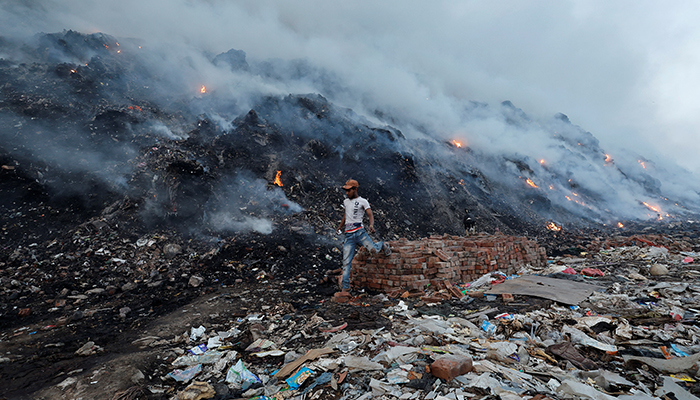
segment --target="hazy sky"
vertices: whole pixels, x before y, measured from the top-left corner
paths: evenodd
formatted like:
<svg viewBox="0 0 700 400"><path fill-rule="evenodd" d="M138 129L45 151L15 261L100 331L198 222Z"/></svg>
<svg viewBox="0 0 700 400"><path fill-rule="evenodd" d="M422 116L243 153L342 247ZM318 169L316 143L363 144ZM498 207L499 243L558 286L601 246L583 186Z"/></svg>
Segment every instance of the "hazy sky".
<svg viewBox="0 0 700 400"><path fill-rule="evenodd" d="M560 112L568 115L572 122L592 132L605 146L621 145L652 156L654 151L700 174L700 142L697 132L700 122L700 103L696 97L700 90L700 4L696 1L496 1L365 1L334 2L323 0L269 1L178 0L66 1L4 0L0 5L0 34L7 35L74 30L90 33L99 31L116 36L175 42L216 54L234 48L244 50L250 59L279 58L305 58L336 73L359 90L369 93L375 102L424 113L437 119L449 120L445 99L466 99L496 104L507 99L531 115L548 117Z"/></svg>

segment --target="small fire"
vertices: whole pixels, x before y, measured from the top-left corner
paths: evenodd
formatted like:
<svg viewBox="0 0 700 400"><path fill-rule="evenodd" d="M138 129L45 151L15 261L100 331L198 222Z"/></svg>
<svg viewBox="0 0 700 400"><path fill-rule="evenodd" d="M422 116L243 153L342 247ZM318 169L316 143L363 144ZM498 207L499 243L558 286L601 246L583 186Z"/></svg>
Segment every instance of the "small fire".
<svg viewBox="0 0 700 400"><path fill-rule="evenodd" d="M283 185L281 181L281 175L282 171L280 170L278 170L276 174L276 176L274 180L274 184L278 186L282 187Z"/></svg>
<svg viewBox="0 0 700 400"><path fill-rule="evenodd" d="M609 154L605 154L605 162L608 163L614 162L613 161L612 157Z"/></svg>
<svg viewBox="0 0 700 400"><path fill-rule="evenodd" d="M617 223L618 228L624 228L624 225L620 222Z"/></svg>
<svg viewBox="0 0 700 400"><path fill-rule="evenodd" d="M642 202L643 206L644 205L651 210L658 213L661 213L661 209L657 206L654 206L649 204L645 202Z"/></svg>
<svg viewBox="0 0 700 400"><path fill-rule="evenodd" d="M205 93L207 92L206 88L203 84L200 89L200 93L204 94Z"/></svg>
<svg viewBox="0 0 700 400"><path fill-rule="evenodd" d="M540 159L539 162L542 166L543 165L545 164L545 160L544 159Z"/></svg>
<svg viewBox="0 0 700 400"><path fill-rule="evenodd" d="M548 230L556 232L561 231L562 227L557 225L553 222L549 222L546 226L546 227Z"/></svg>
<svg viewBox="0 0 700 400"><path fill-rule="evenodd" d="M638 161L644 170L645 168L646 170L645 162L641 160L638 160Z"/></svg>
<svg viewBox="0 0 700 400"><path fill-rule="evenodd" d="M453 140L452 142L457 148L461 148L462 147L462 143L456 140Z"/></svg>
<svg viewBox="0 0 700 400"><path fill-rule="evenodd" d="M535 188L539 188L539 186L538 186L529 178L527 178L526 183L532 187Z"/></svg>

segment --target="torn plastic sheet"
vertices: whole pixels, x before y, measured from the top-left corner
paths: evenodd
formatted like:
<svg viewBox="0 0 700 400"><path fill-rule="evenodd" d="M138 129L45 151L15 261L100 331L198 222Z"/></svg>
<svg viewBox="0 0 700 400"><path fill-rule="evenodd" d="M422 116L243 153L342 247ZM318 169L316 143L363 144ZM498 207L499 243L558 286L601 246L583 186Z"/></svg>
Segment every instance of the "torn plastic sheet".
<svg viewBox="0 0 700 400"><path fill-rule="evenodd" d="M431 332L442 335L447 334L453 334L456 332L449 325L446 321L441 320L433 318L423 317L425 318L416 319L412 318L407 320L407 322L415 326L421 330L427 332Z"/></svg>
<svg viewBox="0 0 700 400"><path fill-rule="evenodd" d="M390 370L386 375L386 378L389 383L393 384L397 384L408 383L410 380L408 376L409 375L409 371L401 367Z"/></svg>
<svg viewBox="0 0 700 400"><path fill-rule="evenodd" d="M285 352L281 350L271 350L267 351L259 352L251 354L255 356L261 358L269 356L281 356L285 355Z"/></svg>
<svg viewBox="0 0 700 400"><path fill-rule="evenodd" d="M261 380L254 374L247 369L240 359L239 359L237 363L229 368L226 377L225 381L232 384L235 387L239 388L243 390L247 390L252 384L257 383L261 383Z"/></svg>
<svg viewBox="0 0 700 400"><path fill-rule="evenodd" d="M177 369L170 372L166 376L171 378L179 382L187 382L193 378L202 371L202 365L200 364L195 365L195 366L182 370Z"/></svg>
<svg viewBox="0 0 700 400"><path fill-rule="evenodd" d="M390 363L397 361L404 363L408 363L414 361L418 356L421 350L415 347L401 346L394 346L385 351L378 354L371 361L378 362L384 361Z"/></svg>
<svg viewBox="0 0 700 400"><path fill-rule="evenodd" d="M270 348L275 349L276 347L275 343L267 339L259 339L257 340L256 340L248 346L245 350L245 351L252 352L259 352L262 350Z"/></svg>
<svg viewBox="0 0 700 400"><path fill-rule="evenodd" d="M633 387L636 385L620 375L610 371L599 369L600 370L588 371L574 371L573 375L582 380L585 381L590 378L600 387L607 391L613 391L615 386L624 386Z"/></svg>
<svg viewBox="0 0 700 400"><path fill-rule="evenodd" d="M578 398L598 400L615 400L616 397L608 395L595 389L595 388L573 380L568 379L563 381L556 391L558 395L564 398Z"/></svg>
<svg viewBox="0 0 700 400"><path fill-rule="evenodd" d="M206 329L205 327L200 325L200 327L198 328L191 327L190 340L193 341L197 340L200 337L205 333Z"/></svg>
<svg viewBox="0 0 700 400"><path fill-rule="evenodd" d="M213 364L219 361L223 356L224 358L225 353L216 351L211 351L204 354L196 355L189 354L185 354L179 357L172 362L172 365L177 366L186 366L198 364Z"/></svg>
<svg viewBox="0 0 700 400"><path fill-rule="evenodd" d="M372 389L372 394L376 397L386 394L396 397L400 397L403 394L400 388L387 382L383 382L373 378L371 378L370 382L370 386Z"/></svg>
<svg viewBox="0 0 700 400"><path fill-rule="evenodd" d="M695 354L687 357L676 357L669 360L657 358L626 355L622 356L624 360L625 364L627 364L631 361L637 361L648 365L663 373L674 374L684 372L693 369L698 361L700 361L700 353Z"/></svg>
<svg viewBox="0 0 700 400"><path fill-rule="evenodd" d="M677 400L700 400L699 398L693 395L676 384L676 380L670 377L663 377L663 386L659 387L655 393L658 397L671 397L669 396L664 396L669 393L673 393L673 394Z"/></svg>
<svg viewBox="0 0 700 400"><path fill-rule="evenodd" d="M570 335L572 342L581 344L587 346L596 348L603 351L610 352L617 352L617 348L615 345L607 344L591 338L581 331L577 329L567 326L563 326L562 333Z"/></svg>
<svg viewBox="0 0 700 400"><path fill-rule="evenodd" d="M385 369L383 365L376 362L371 361L366 357L349 356L345 356L344 361L345 365L349 368L371 371L372 370L383 370Z"/></svg>

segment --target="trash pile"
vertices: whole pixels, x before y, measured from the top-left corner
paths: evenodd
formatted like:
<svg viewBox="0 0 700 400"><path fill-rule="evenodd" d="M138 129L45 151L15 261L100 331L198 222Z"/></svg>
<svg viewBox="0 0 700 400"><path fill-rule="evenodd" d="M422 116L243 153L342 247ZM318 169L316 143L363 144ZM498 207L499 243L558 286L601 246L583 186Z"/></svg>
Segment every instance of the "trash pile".
<svg viewBox="0 0 700 400"><path fill-rule="evenodd" d="M306 398L363 399L375 398L427 399L466 399L498 396L502 399L536 398L639 399L664 398L693 399L700 389L696 382L700 360L697 319L700 288L690 278L700 273L694 260L700 255L688 252L671 254L663 247L621 247L601 251L589 259L560 257L548 260L546 268L524 268L516 275L490 273L471 283L454 285L463 296L454 293L442 302L435 293L391 298L386 295L362 293L344 306L323 301L308 318L300 318L301 311L289 308L265 306L217 327L193 326L174 339L155 346L161 349L161 365L151 373L160 377L148 386L149 392L173 399L239 398L256 399ZM384 326L360 328L342 320L372 309L389 321ZM653 272L656 265L665 265L663 273Z"/></svg>

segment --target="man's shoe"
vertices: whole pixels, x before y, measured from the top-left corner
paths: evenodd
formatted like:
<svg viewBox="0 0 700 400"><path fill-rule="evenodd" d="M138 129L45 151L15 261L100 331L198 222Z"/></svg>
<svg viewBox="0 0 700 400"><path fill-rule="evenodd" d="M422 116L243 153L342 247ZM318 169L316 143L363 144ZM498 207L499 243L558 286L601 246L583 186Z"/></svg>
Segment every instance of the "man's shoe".
<svg viewBox="0 0 700 400"><path fill-rule="evenodd" d="M392 251L388 243L385 242L383 245L382 249L385 256L387 256L391 255Z"/></svg>

